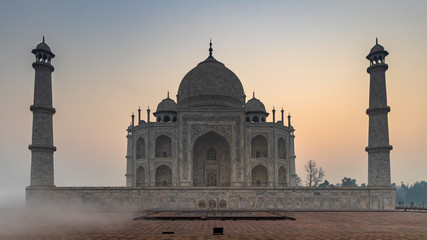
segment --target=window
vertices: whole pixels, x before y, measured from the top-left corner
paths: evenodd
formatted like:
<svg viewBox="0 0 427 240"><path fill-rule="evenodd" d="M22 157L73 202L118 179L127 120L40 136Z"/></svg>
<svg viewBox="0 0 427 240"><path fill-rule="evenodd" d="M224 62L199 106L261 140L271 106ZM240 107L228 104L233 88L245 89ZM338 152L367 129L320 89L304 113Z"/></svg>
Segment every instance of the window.
<svg viewBox="0 0 427 240"><path fill-rule="evenodd" d="M209 148L207 151L207 160L216 160L216 150L213 148Z"/></svg>

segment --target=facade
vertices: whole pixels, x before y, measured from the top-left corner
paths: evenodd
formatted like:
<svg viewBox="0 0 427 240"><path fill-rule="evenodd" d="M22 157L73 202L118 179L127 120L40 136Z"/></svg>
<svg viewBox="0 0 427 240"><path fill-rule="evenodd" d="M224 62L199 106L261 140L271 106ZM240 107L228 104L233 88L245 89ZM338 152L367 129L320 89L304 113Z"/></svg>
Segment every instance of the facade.
<svg viewBox="0 0 427 240"><path fill-rule="evenodd" d="M50 60L55 56L43 40L32 52L37 57L34 63L35 75L34 103L30 108L33 113L33 139L29 148L32 152L31 165L31 184L26 189L27 207L72 207L87 209L120 210L137 210L151 208L174 209L210 209L217 208L250 210L261 209L301 210L391 210L395 208L395 190L390 184L390 169L387 116L389 109L386 102L385 71L388 67L383 60L388 53L377 43L367 57L371 64L367 69L371 77L369 116L369 143L367 148L369 161L369 185L365 187L333 187L319 188L297 187L295 181L294 131L288 115L288 123L284 126L284 110L281 111L281 120L276 122L274 108L272 112L272 123L266 120L268 115L262 102L254 96L247 102L241 82L235 74L212 56L212 46L206 60L200 63L185 75L179 87L176 102L168 96L160 102L154 114L155 121L150 121L150 109L147 110L147 121L142 121L139 108L137 121L132 113L132 122L128 129L126 187L55 187L54 182L53 153L56 149L53 145L52 117L56 110L52 107L51 73L54 69Z"/></svg>
<svg viewBox="0 0 427 240"><path fill-rule="evenodd" d="M179 87L176 102L168 96L159 103L154 114L155 122L150 122L148 109L147 122L141 120L141 112L139 108L137 126L133 115L131 126L127 129L128 135L126 186L151 187L183 186L208 187L286 186L295 186L295 177L294 130L288 120L288 125L284 126L283 109L281 122L267 122L267 113L263 103L254 96L247 102L242 84L237 76L222 63L216 60L212 55L211 47L209 57L198 65L185 75Z"/></svg>

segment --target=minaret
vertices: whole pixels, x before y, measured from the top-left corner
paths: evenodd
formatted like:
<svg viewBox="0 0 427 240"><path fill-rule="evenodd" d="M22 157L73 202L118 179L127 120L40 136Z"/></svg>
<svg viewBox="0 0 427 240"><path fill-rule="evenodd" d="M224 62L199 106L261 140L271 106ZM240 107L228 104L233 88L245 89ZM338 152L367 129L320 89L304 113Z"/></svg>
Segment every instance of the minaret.
<svg viewBox="0 0 427 240"><path fill-rule="evenodd" d="M48 46L45 42L43 36L43 42L39 44L32 51L36 58L35 62L32 65L35 70L34 101L30 108L33 114L32 144L28 146L31 151L31 179L30 186L54 186L54 171L53 154L56 150L56 148L53 144L53 127L52 120L55 110L52 106L52 80L51 75L55 68L51 64L51 59L55 57Z"/></svg>
<svg viewBox="0 0 427 240"><path fill-rule="evenodd" d="M378 44L378 38L376 44L371 50L369 54L366 58L370 61L370 65L367 69L367 71L370 75L370 83L369 106L366 112L369 116L369 134L368 147L365 149L368 153L368 185L373 186L390 186L391 182L390 175L390 151L392 147L389 143L388 118L388 112L390 112L390 108L387 104L385 75L385 71L389 68L385 62L385 58L388 54L381 45Z"/></svg>

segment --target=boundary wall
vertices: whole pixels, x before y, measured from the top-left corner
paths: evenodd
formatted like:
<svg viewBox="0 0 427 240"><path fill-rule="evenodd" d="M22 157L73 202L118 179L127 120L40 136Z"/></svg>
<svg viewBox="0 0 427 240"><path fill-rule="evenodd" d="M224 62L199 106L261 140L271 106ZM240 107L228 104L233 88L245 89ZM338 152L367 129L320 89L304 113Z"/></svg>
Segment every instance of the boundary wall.
<svg viewBox="0 0 427 240"><path fill-rule="evenodd" d="M26 207L75 208L96 210L133 211L157 208L166 210L219 208L230 209L254 210L265 209L296 210L395 210L396 202L396 195L394 187L332 187L318 188L296 187L228 187L224 188L218 187L165 187L151 188L129 187L31 187L26 187Z"/></svg>

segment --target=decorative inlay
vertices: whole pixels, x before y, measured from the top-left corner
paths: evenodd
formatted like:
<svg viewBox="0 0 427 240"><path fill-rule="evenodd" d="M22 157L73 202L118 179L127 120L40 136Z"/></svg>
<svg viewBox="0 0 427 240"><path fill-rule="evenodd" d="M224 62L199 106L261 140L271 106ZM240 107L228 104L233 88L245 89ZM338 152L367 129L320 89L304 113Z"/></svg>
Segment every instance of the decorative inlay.
<svg viewBox="0 0 427 240"><path fill-rule="evenodd" d="M230 144L232 143L232 126L230 125L219 125L199 124L192 124L191 127L191 140L192 142L200 136L210 131L213 131L221 135L226 137Z"/></svg>

